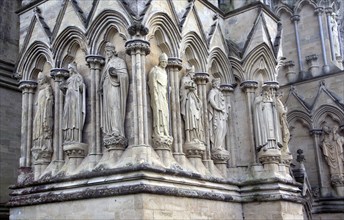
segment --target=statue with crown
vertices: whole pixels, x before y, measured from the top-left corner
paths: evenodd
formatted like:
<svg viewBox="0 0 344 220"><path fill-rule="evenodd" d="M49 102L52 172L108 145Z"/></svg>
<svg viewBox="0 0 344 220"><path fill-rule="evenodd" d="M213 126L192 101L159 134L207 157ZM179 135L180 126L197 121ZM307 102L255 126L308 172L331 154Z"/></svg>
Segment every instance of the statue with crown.
<svg viewBox="0 0 344 220"><path fill-rule="evenodd" d="M151 101L151 105L153 117L153 136L152 134L153 146L155 148L165 148L169 149L172 143L173 139L169 132L169 119L168 96L168 80L167 73L165 69L168 62L168 58L166 54L162 53L159 57L159 64L151 69L149 75L149 79L148 83L149 87Z"/></svg>

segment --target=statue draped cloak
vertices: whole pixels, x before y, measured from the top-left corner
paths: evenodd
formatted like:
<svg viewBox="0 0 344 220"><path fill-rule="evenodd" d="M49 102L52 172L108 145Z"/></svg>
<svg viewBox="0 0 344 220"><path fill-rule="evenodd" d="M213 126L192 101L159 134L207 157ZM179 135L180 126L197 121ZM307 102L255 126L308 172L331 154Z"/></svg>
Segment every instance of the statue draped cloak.
<svg viewBox="0 0 344 220"><path fill-rule="evenodd" d="M36 105L37 105L37 110L34 118L33 125L33 148L39 148L43 150L52 150L51 141L52 137L53 121L53 94L51 86L49 84L45 84L40 88L38 93Z"/></svg>
<svg viewBox="0 0 344 220"><path fill-rule="evenodd" d="M116 57L112 57L107 63L104 69L101 79L100 87L102 88L101 111L101 125L103 133L108 136L115 135L124 137L124 126L126 111L126 104L129 84L128 79L128 74L126 64L124 60L120 58ZM117 75L110 75L110 68L114 68Z"/></svg>

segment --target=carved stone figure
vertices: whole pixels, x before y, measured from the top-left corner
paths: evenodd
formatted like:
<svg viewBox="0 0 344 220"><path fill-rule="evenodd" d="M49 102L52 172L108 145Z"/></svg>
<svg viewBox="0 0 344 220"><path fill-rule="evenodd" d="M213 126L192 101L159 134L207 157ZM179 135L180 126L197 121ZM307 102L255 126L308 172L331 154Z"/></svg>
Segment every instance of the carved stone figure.
<svg viewBox="0 0 344 220"><path fill-rule="evenodd" d="M343 149L344 141L344 137L339 135L338 131L338 127L336 126L332 129L327 126L323 126L323 132L322 148L325 159L330 169L331 179L332 184L337 185L343 185L344 183L344 153Z"/></svg>
<svg viewBox="0 0 344 220"><path fill-rule="evenodd" d="M171 145L172 141L167 141L170 139L169 130L169 119L168 96L168 82L167 73L165 69L167 65L168 59L167 55L164 53L159 56L159 65L152 68L149 74L149 83L148 81L150 91L151 103L152 110L153 116L153 141L157 141L157 144L162 144L162 142L169 142L165 144Z"/></svg>
<svg viewBox="0 0 344 220"><path fill-rule="evenodd" d="M281 125L282 145L283 143L282 151L288 153L289 153L288 142L289 144L290 138L290 134L289 127L287 119L287 107L284 106L281 100L282 94L278 94L276 97L276 108L278 113L280 125Z"/></svg>
<svg viewBox="0 0 344 220"><path fill-rule="evenodd" d="M36 112L34 117L33 126L33 150L32 148L34 159L37 160L42 156L42 152L44 152L46 159L50 159L51 154L53 150L52 151L53 121L53 104L54 102L53 97L53 93L51 85L49 84L48 77L41 72L38 75L38 94L36 104L35 102L36 108Z"/></svg>
<svg viewBox="0 0 344 220"><path fill-rule="evenodd" d="M336 15L337 14L333 13L332 14L330 17L330 21L332 34L333 40L333 47L335 55L336 56L340 56L340 44L339 40L338 25L336 19Z"/></svg>
<svg viewBox="0 0 344 220"><path fill-rule="evenodd" d="M222 150L224 149L223 145L227 131L227 125L228 111L227 113L225 98L223 94L220 90L220 79L215 78L212 82L212 88L208 95L208 100L209 104L208 107L210 126L211 130L210 134L210 138L212 147L212 151L217 150Z"/></svg>
<svg viewBox="0 0 344 220"><path fill-rule="evenodd" d="M64 144L77 143L82 143L82 132L85 120L86 108L86 97L85 99L86 88L84 83L83 78L77 69L77 64L74 62L67 66L70 73L69 77L65 83L61 84L61 89L65 94L65 99L64 106L62 127L63 131L63 136Z"/></svg>
<svg viewBox="0 0 344 220"><path fill-rule="evenodd" d="M124 130L124 126L126 111L126 105L128 90L129 83L128 82L128 74L127 67L125 61L117 56L117 53L114 45L108 42L105 47L106 57L106 63L102 75L100 85L102 98L101 111L101 126L103 134L104 142L104 146L115 145L119 144L122 146L126 144L126 140Z"/></svg>
<svg viewBox="0 0 344 220"><path fill-rule="evenodd" d="M278 149L279 145L281 144L280 140L279 127L279 121L278 119L272 92L271 88L267 86L263 86L262 94L256 97L254 103L254 111L255 133L256 143L258 151L262 149L265 151L269 149Z"/></svg>
<svg viewBox="0 0 344 220"><path fill-rule="evenodd" d="M192 69L187 69L187 73L181 80L180 90L181 100L181 113L183 117L185 125L186 135L186 144L191 142L196 143L204 143L204 131L202 119L202 105L200 100L197 94L197 87L193 79L194 72L194 67L190 68Z"/></svg>

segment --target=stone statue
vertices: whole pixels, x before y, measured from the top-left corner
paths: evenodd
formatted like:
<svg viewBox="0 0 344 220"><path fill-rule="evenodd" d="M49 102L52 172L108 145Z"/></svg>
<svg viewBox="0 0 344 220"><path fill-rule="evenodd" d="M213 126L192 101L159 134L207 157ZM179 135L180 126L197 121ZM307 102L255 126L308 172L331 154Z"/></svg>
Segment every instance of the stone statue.
<svg viewBox="0 0 344 220"><path fill-rule="evenodd" d="M254 113L255 131L256 145L258 152L262 149L265 151L269 149L279 149L281 146L279 130L279 122L275 106L275 102L273 98L272 89L264 85L263 84L263 89L262 94L256 97L254 101Z"/></svg>
<svg viewBox="0 0 344 220"><path fill-rule="evenodd" d="M224 148L223 146L227 130L227 122L228 114L226 106L225 98L223 94L220 90L220 79L216 78L212 82L212 88L208 95L208 100L209 104L208 107L210 126L210 139L213 151L218 150L223 150Z"/></svg>
<svg viewBox="0 0 344 220"><path fill-rule="evenodd" d="M53 104L54 102L53 97L53 93L51 85L49 83L48 77L41 72L38 75L38 94L36 104L35 102L36 108L36 112L34 117L33 126L33 150L52 152L53 121Z"/></svg>
<svg viewBox="0 0 344 220"><path fill-rule="evenodd" d="M285 153L290 153L289 150L288 144L290 140L290 134L289 127L287 119L287 107L284 106L281 100L282 95L281 93L276 96L276 108L279 116L280 126L281 124L282 144L283 144L282 151L287 152Z"/></svg>
<svg viewBox="0 0 344 220"><path fill-rule="evenodd" d="M187 69L187 73L181 80L180 90L181 102L181 113L183 117L185 125L186 135L186 143L204 143L204 132L202 114L202 105L200 100L197 94L197 87L193 79L194 72L194 67L190 68L192 69Z"/></svg>
<svg viewBox="0 0 344 220"><path fill-rule="evenodd" d="M151 105L153 112L153 136L169 136L169 121L168 98L168 83L167 74L165 69L167 65L167 61L168 59L167 55L164 53L159 56L159 65L152 68L149 74L149 83L148 81L150 92L151 101Z"/></svg>
<svg viewBox="0 0 344 220"><path fill-rule="evenodd" d="M338 25L336 19L336 15L337 14L333 13L332 14L330 17L330 24L332 33L333 41L333 48L335 55L336 56L340 56L340 44L339 40Z"/></svg>
<svg viewBox="0 0 344 220"><path fill-rule="evenodd" d="M339 135L338 131L338 127L336 126L332 129L327 126L323 126L323 131L322 148L325 159L330 169L331 178L331 182L335 185L343 183L344 179L344 153L343 149L344 143L344 137Z"/></svg>
<svg viewBox="0 0 344 220"><path fill-rule="evenodd" d="M85 99L86 88L84 83L83 78L77 69L77 64L74 62L68 65L68 69L70 74L69 78L67 79L65 83L61 84L61 89L65 94L65 98L63 115L62 124L63 134L63 138L64 144L78 143L82 143L82 132L85 120L86 110L86 97Z"/></svg>
<svg viewBox="0 0 344 220"><path fill-rule="evenodd" d="M129 83L127 67L125 61L117 56L117 53L114 45L108 42L105 47L106 57L106 63L102 75L100 84L102 100L101 98L101 129L102 127L104 145L106 146L116 144L126 145L126 140L124 131L124 127L126 111L126 105Z"/></svg>

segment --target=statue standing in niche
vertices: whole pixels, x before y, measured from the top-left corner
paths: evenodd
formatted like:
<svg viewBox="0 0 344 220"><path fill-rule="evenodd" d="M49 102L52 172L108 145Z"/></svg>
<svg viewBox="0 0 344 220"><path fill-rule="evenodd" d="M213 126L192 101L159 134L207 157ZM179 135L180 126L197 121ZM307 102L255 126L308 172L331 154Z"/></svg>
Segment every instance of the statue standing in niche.
<svg viewBox="0 0 344 220"><path fill-rule="evenodd" d="M63 139L65 144L76 143L82 143L82 132L85 120L86 110L86 97L85 99L86 88L84 83L83 78L77 69L77 64L74 62L68 65L68 68L70 75L64 84L61 85L61 89L65 94L65 102L64 107L62 127L63 131Z"/></svg>
<svg viewBox="0 0 344 220"><path fill-rule="evenodd" d="M263 90L261 95L256 97L254 103L254 110L255 131L256 143L258 151L262 149L265 151L269 149L278 149L281 147L279 131L278 124L279 126L277 114L275 107L275 102L273 98L272 89L268 88L267 86L263 86Z"/></svg>
<svg viewBox="0 0 344 220"><path fill-rule="evenodd" d="M289 151L288 144L290 140L290 134L289 127L287 119L287 107L284 106L281 100L282 95L281 93L276 96L276 108L279 116L280 126L281 124L282 138L282 142L283 144L282 151L288 153L288 154L290 153Z"/></svg>
<svg viewBox="0 0 344 220"><path fill-rule="evenodd" d="M343 183L344 179L344 153L343 149L344 141L344 137L338 134L338 127L336 126L332 129L327 126L323 126L323 133L322 148L325 159L330 169L331 178L331 182L335 185L342 183Z"/></svg>
<svg viewBox="0 0 344 220"><path fill-rule="evenodd" d="M104 146L121 143L123 146L126 142L125 140L124 126L126 111L126 104L129 84L127 67L125 61L117 56L117 53L114 45L108 42L105 47L106 57L106 63L102 75L100 85L102 98L101 113L101 126L103 134L104 142Z"/></svg>
<svg viewBox="0 0 344 220"><path fill-rule="evenodd" d="M210 139L212 147L212 151L222 150L224 149L223 145L227 131L227 125L228 111L227 113L225 98L223 94L220 90L220 79L216 78L212 82L212 88L208 95L208 100L209 104L208 107L210 126L211 130L210 135Z"/></svg>
<svg viewBox="0 0 344 220"><path fill-rule="evenodd" d="M41 72L38 75L38 92L37 101L35 104L37 108L34 118L33 125L33 150L52 152L53 120L53 104L54 102L53 97L53 93L51 85L49 83L49 78Z"/></svg>
<svg viewBox="0 0 344 220"><path fill-rule="evenodd" d="M162 53L159 58L159 65L152 68L149 74L149 80L148 84L150 90L151 104L153 116L153 140L157 141L160 146L159 140L164 139L171 139L169 133L169 119L168 96L168 81L167 74L165 69L167 65L168 59L167 55L164 53Z"/></svg>
<svg viewBox="0 0 344 220"><path fill-rule="evenodd" d="M333 40L333 47L335 55L336 56L340 56L340 44L339 40L338 25L336 19L336 15L337 14L333 13L332 14L330 17L330 21L332 34Z"/></svg>
<svg viewBox="0 0 344 220"><path fill-rule="evenodd" d="M192 69L187 69L187 73L181 80L180 90L181 102L181 113L183 117L185 125L186 135L186 143L197 143L199 144L204 143L204 132L202 114L202 105L200 100L197 94L197 86L193 80L193 76L195 72L194 67L190 68Z"/></svg>

